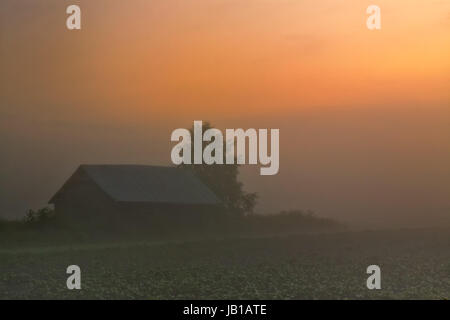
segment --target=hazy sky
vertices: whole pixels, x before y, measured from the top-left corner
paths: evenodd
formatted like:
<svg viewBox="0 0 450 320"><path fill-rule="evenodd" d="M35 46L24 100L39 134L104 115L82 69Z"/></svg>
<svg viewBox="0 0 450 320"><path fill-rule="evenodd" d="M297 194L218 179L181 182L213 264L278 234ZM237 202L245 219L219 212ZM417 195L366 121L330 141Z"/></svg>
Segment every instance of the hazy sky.
<svg viewBox="0 0 450 320"><path fill-rule="evenodd" d="M450 221L450 1L438 0L321 0L143 0L119 1L1 0L0 5L0 201L0 216L21 216L27 208L43 205L80 163L127 163L170 164L170 134L175 128L192 126L192 120L208 120L221 128L280 128L281 149L280 173L273 177L260 177L256 168L244 168L243 179L248 189L258 191L261 197L259 211L266 212L286 208L313 209L320 215L378 224L422 224ZM70 4L80 4L82 11L82 31L67 31L65 8ZM372 3L381 7L382 30L368 31L366 8Z"/></svg>

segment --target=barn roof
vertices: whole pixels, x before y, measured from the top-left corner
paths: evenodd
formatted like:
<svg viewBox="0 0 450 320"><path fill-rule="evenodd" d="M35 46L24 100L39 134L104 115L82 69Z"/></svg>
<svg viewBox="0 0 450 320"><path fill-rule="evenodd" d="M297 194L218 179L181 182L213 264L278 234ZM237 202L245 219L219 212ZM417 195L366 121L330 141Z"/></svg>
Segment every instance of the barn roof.
<svg viewBox="0 0 450 320"><path fill-rule="evenodd" d="M186 170L174 167L170 167L139 165L82 165L77 169L83 171L94 182L110 197L114 200L120 202L139 202L162 203L185 204L200 204L215 205L221 202L212 191L195 176L190 172ZM50 200L51 204L64 187Z"/></svg>

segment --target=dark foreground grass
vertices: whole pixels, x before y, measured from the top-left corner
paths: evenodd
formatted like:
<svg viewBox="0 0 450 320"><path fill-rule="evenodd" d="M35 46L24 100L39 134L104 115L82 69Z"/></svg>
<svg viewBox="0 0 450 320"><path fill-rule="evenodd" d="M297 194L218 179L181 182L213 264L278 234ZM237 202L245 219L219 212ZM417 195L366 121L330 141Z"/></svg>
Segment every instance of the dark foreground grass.
<svg viewBox="0 0 450 320"><path fill-rule="evenodd" d="M110 245L87 245L59 247L0 249L0 299L224 299L445 299L450 297L450 230L401 230L397 231L353 232L282 237L195 241L171 243L126 243ZM82 291L69 291L66 287L66 267L72 264L80 265L82 272ZM370 291L366 288L366 267L372 264L380 265L382 272L382 290Z"/></svg>

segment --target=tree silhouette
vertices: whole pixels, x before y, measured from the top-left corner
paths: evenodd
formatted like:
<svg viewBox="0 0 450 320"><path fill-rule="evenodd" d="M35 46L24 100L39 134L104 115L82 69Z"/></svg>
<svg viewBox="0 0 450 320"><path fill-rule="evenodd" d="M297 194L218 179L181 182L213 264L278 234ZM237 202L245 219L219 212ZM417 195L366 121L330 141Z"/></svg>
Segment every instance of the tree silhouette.
<svg viewBox="0 0 450 320"><path fill-rule="evenodd" d="M178 166L190 170L218 196L223 203L227 212L239 215L245 215L253 212L258 197L256 193L248 193L243 190L243 184L238 180L239 170L239 166L235 160L233 164L193 164L194 146L194 127L190 128L191 138L191 164L182 164ZM202 122L202 130L203 134L207 130L213 128L208 122ZM227 140L226 142L224 137L223 146L223 163L225 163ZM211 142L206 142L202 141L202 150Z"/></svg>

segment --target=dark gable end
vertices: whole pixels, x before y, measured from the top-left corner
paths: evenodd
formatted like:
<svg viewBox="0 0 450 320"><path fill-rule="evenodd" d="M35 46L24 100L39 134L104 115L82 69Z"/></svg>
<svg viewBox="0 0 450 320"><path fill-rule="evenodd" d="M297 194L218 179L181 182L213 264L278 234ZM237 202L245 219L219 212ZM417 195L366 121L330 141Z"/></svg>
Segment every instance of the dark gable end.
<svg viewBox="0 0 450 320"><path fill-rule="evenodd" d="M136 165L81 165L77 170L67 181L64 185L52 198L48 203L54 203L57 198L62 194L67 187L77 179L90 179L109 197L116 202L133 203L155 203L180 205L184 204L189 205L220 205L221 201L217 197L209 188L190 172L183 169L171 167Z"/></svg>

